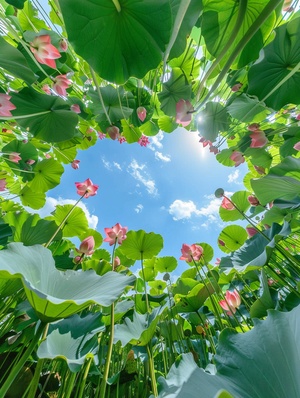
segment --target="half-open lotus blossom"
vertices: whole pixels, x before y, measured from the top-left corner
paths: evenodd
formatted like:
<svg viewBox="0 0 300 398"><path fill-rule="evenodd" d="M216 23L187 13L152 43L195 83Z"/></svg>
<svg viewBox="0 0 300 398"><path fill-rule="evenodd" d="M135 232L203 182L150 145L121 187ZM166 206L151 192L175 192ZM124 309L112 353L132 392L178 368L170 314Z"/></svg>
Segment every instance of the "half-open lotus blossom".
<svg viewBox="0 0 300 398"><path fill-rule="evenodd" d="M5 191L6 189L6 180L4 179L0 179L0 191Z"/></svg>
<svg viewBox="0 0 300 398"><path fill-rule="evenodd" d="M124 136L120 136L118 139L119 143L121 144L127 142L126 138Z"/></svg>
<svg viewBox="0 0 300 398"><path fill-rule="evenodd" d="M295 150L300 151L300 141L296 143L293 147Z"/></svg>
<svg viewBox="0 0 300 398"><path fill-rule="evenodd" d="M77 193L81 196L85 195L83 196L86 198L96 195L98 190L99 186L92 183L92 182L89 178L84 181L85 182L79 183L81 182L75 182L76 187L77 189Z"/></svg>
<svg viewBox="0 0 300 398"><path fill-rule="evenodd" d="M194 112L194 108L192 104L187 100L182 99L176 103L176 123L180 124L184 127L190 124L190 123L192 119L192 113Z"/></svg>
<svg viewBox="0 0 300 398"><path fill-rule="evenodd" d="M107 134L109 135L112 140L114 140L119 139L120 135L120 131L118 127L116 126L109 126L106 130Z"/></svg>
<svg viewBox="0 0 300 398"><path fill-rule="evenodd" d="M184 260L188 262L195 261L199 261L204 252L203 248L199 245L195 244L190 245L186 244L183 244L181 250L182 255L180 258L180 260Z"/></svg>
<svg viewBox="0 0 300 398"><path fill-rule="evenodd" d="M71 163L71 167L76 170L77 169L79 169L79 166L80 160L76 160L76 159Z"/></svg>
<svg viewBox="0 0 300 398"><path fill-rule="evenodd" d="M28 159L26 162L26 164L31 165L33 165L35 162L36 161L32 159Z"/></svg>
<svg viewBox="0 0 300 398"><path fill-rule="evenodd" d="M241 298L237 290L235 290L232 292L228 290L227 290L225 294L225 300L223 300L219 301L220 306L226 311L228 315L232 315L235 314L237 308L240 306L241 302Z"/></svg>
<svg viewBox="0 0 300 398"><path fill-rule="evenodd" d="M235 208L234 204L226 197L223 197L222 204L221 202L221 207L227 210L234 210Z"/></svg>
<svg viewBox="0 0 300 398"><path fill-rule="evenodd" d="M118 222L116 225L111 228L104 228L105 233L106 235L106 239L105 237L104 242L108 242L110 246L115 245L113 244L118 243L120 246L125 238L126 239L127 236L126 235L128 228L129 227L122 227Z"/></svg>
<svg viewBox="0 0 300 398"><path fill-rule="evenodd" d="M77 252L80 253L87 255L91 255L94 253L95 241L93 236L89 236L83 240L80 245L79 249L76 249Z"/></svg>
<svg viewBox="0 0 300 398"><path fill-rule="evenodd" d="M11 162L18 163L22 158L19 156L20 154L21 153L11 152L8 157L8 158Z"/></svg>
<svg viewBox="0 0 300 398"><path fill-rule="evenodd" d="M115 256L113 264L113 269L116 269L121 263L120 258L117 256Z"/></svg>
<svg viewBox="0 0 300 398"><path fill-rule="evenodd" d="M230 159L235 162L235 167L236 167L245 162L245 159L242 153L238 151L235 151L231 154Z"/></svg>
<svg viewBox="0 0 300 398"><path fill-rule="evenodd" d="M145 147L150 144L150 142L147 136L143 135L142 135L140 139L138 140L138 144L143 147Z"/></svg>
<svg viewBox="0 0 300 398"><path fill-rule="evenodd" d="M103 133L99 131L97 133L99 139L102 140L106 138L106 134Z"/></svg>
<svg viewBox="0 0 300 398"><path fill-rule="evenodd" d="M248 202L253 206L258 206L260 204L259 201L256 196L252 195L249 195L247 198Z"/></svg>
<svg viewBox="0 0 300 398"><path fill-rule="evenodd" d="M258 130L260 130L260 124L256 123L253 123L247 126L247 128L248 130L254 132Z"/></svg>
<svg viewBox="0 0 300 398"><path fill-rule="evenodd" d="M260 130L255 130L257 131L253 131L251 135L250 133L251 141L250 148L261 148L265 146L268 142L268 140L264 132Z"/></svg>
<svg viewBox="0 0 300 398"><path fill-rule="evenodd" d="M16 109L16 106L10 102L11 96L8 95L3 93L0 93L0 116L8 117L12 116L11 112L9 111Z"/></svg>
<svg viewBox="0 0 300 398"><path fill-rule="evenodd" d="M72 82L68 79L67 79L66 75L59 75L55 77L53 86L53 90L59 95L63 96L67 96L67 94L66 89L70 86Z"/></svg>
<svg viewBox="0 0 300 398"><path fill-rule="evenodd" d="M71 105L70 109L74 112L78 114L82 113L81 112L80 106L78 104L74 104L72 105Z"/></svg>
<svg viewBox="0 0 300 398"><path fill-rule="evenodd" d="M56 68L56 64L55 59L57 59L61 57L60 53L57 48L52 45L51 43L51 39L49 35L41 35L41 36L34 37L36 38L30 43L30 48L36 59L39 63L48 65L50 67L55 69Z"/></svg>
<svg viewBox="0 0 300 398"><path fill-rule="evenodd" d="M143 122L146 119L147 113L146 109L143 107L138 107L136 111L137 113L138 118Z"/></svg>

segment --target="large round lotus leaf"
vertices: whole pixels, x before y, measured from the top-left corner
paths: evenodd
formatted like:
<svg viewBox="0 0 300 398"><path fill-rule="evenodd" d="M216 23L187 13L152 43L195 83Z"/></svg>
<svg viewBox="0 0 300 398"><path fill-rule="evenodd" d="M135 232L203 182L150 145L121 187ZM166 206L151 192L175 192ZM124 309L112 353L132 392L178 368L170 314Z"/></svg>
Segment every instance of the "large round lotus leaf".
<svg viewBox="0 0 300 398"><path fill-rule="evenodd" d="M300 61L300 40L299 42L300 29L299 18L295 18L289 22L280 26L276 31L275 39L263 50L263 56L260 62L253 65L249 71L249 86L248 93L256 96L263 101L269 106L276 110L280 109L285 105L290 103L294 104L298 104L300 100L300 89L299 91L300 79L299 70L294 74L270 95L269 94L282 80L286 78L291 71Z"/></svg>
<svg viewBox="0 0 300 398"><path fill-rule="evenodd" d="M239 219L243 219L244 217L240 212L244 213L249 209L250 205L249 201L247 199L250 194L251 196L251 193L246 191L237 191L230 198L236 207L235 209L231 210L224 209L224 208L220 206L219 211L220 216L222 220L227 222L230 221L235 221Z"/></svg>
<svg viewBox="0 0 300 398"><path fill-rule="evenodd" d="M50 322L70 316L95 303L104 306L109 306L121 295L125 287L134 283L135 277L133 276L128 277L124 275L113 272L109 272L100 277L93 270L85 271L86 272L69 270L62 272L57 270L50 250L38 245L30 247L26 247L19 243L13 243L8 246L9 249L0 251L0 279L6 279L21 278L25 289L28 300L42 321Z"/></svg>
<svg viewBox="0 0 300 398"><path fill-rule="evenodd" d="M231 225L226 227L225 227L220 234L218 238L218 244L220 249L226 253L229 253L234 251L240 248L244 243L248 237L246 230L242 227L238 225Z"/></svg>
<svg viewBox="0 0 300 398"><path fill-rule="evenodd" d="M161 235L153 233L154 232L146 233L143 229L138 231L129 231L127 234L127 238L122 242L121 251L129 258L135 260L145 259L149 259L157 255L163 247L163 239Z"/></svg>
<svg viewBox="0 0 300 398"><path fill-rule="evenodd" d="M217 371L214 376L197 367L192 354L182 354L177 363L173 365L166 379L161 377L157 380L161 383L159 398L198 398L201 390L201 396L208 398L214 398L221 389L225 389L236 398L298 398L300 393L299 360L300 346L300 306L289 312L281 312L270 310L267 319L263 321L256 321L253 329L245 333L238 333L228 328L221 333L217 350L217 354L214 359Z"/></svg>
<svg viewBox="0 0 300 398"><path fill-rule="evenodd" d="M155 264L155 269L160 272L164 273L167 272L171 272L175 270L178 264L178 263L175 257L169 256L164 257L158 258Z"/></svg>
<svg viewBox="0 0 300 398"><path fill-rule="evenodd" d="M11 93L12 98L12 102L16 107L16 109L12 111L13 116L18 116L17 123L22 127L29 130L36 138L48 142L58 142L65 141L74 137L76 133L76 129L75 128L78 122L78 115L70 110L70 105L61 98L56 96L51 96L44 94L42 94L28 87L17 93Z"/></svg>
<svg viewBox="0 0 300 398"><path fill-rule="evenodd" d="M142 79L149 70L156 68L162 59L162 55L169 40L172 26L172 14L169 0L142 0L120 0L116 1L106 0L97 1L93 0L59 0L69 39L77 53L85 59L102 78L115 83L124 83L131 75Z"/></svg>
<svg viewBox="0 0 300 398"><path fill-rule="evenodd" d="M51 359L58 358L63 358L66 362L71 371L75 372L79 371L87 356L93 356L93 357L97 365L98 361L98 358L96 354L98 350L98 340L96 334L101 331L105 331L105 325L101 320L102 314L96 313L98 314L89 314L85 317L81 317L76 314L71 317L50 325L47 337L40 345L37 352L38 358L47 358Z"/></svg>

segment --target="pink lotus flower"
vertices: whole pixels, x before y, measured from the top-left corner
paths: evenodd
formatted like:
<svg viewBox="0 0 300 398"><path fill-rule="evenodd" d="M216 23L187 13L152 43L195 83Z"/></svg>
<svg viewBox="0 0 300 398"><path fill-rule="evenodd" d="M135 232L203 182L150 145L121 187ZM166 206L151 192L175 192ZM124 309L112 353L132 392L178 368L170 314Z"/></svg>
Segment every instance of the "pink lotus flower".
<svg viewBox="0 0 300 398"><path fill-rule="evenodd" d="M78 104L74 104L72 105L71 105L70 109L74 112L78 114L82 113L81 112L80 106Z"/></svg>
<svg viewBox="0 0 300 398"><path fill-rule="evenodd" d="M225 247L225 242L223 240L219 239L218 242L219 245Z"/></svg>
<svg viewBox="0 0 300 398"><path fill-rule="evenodd" d="M209 145L210 146L212 146L212 142L209 140L207 140L203 137L201 137L199 141L201 144L202 142L203 147L205 147Z"/></svg>
<svg viewBox="0 0 300 398"><path fill-rule="evenodd" d="M261 148L265 146L268 142L268 140L264 132L260 130L253 131L251 135L250 133L251 141L250 148Z"/></svg>
<svg viewBox="0 0 300 398"><path fill-rule="evenodd" d="M63 96L67 96L67 94L66 89L70 86L72 82L68 79L67 79L66 75L59 75L55 77L53 86L53 90L59 95Z"/></svg>
<svg viewBox="0 0 300 398"><path fill-rule="evenodd" d="M17 163L22 159L19 155L21 154L19 153L13 152L12 151L9 155L8 159L12 162Z"/></svg>
<svg viewBox="0 0 300 398"><path fill-rule="evenodd" d="M235 162L235 167L236 167L245 162L245 159L242 153L238 151L235 151L231 154L230 159Z"/></svg>
<svg viewBox="0 0 300 398"><path fill-rule="evenodd" d="M106 235L106 239L105 237L104 242L108 242L110 246L115 245L113 244L117 243L121 245L123 240L127 238L126 234L128 229L128 227L122 227L118 222L116 225L111 228L104 228L105 233Z"/></svg>
<svg viewBox="0 0 300 398"><path fill-rule="evenodd" d="M45 153L45 157L46 159L50 159L52 157L49 153Z"/></svg>
<svg viewBox="0 0 300 398"><path fill-rule="evenodd" d="M252 227L246 227L246 230L249 237L250 238L258 233L258 230L256 228Z"/></svg>
<svg viewBox="0 0 300 398"><path fill-rule="evenodd" d="M215 155L219 153L220 152L218 148L212 145L211 145L209 149L210 152L215 154Z"/></svg>
<svg viewBox="0 0 300 398"><path fill-rule="evenodd" d="M64 38L62 38L59 43L59 48L62 52L66 52L68 48L68 43L66 39Z"/></svg>
<svg viewBox="0 0 300 398"><path fill-rule="evenodd" d="M180 258L180 260L184 260L188 262L195 261L199 261L202 255L204 250L203 249L200 245L194 244L190 245L186 244L183 244L182 247L181 251L182 255Z"/></svg>
<svg viewBox="0 0 300 398"><path fill-rule="evenodd" d="M79 183L81 182L75 182L76 187L77 189L77 193L81 196L85 195L83 196L86 198L96 195L98 190L99 186L92 183L92 182L89 178L84 181L85 182Z"/></svg>
<svg viewBox="0 0 300 398"><path fill-rule="evenodd" d="M97 133L99 139L102 140L106 138L106 134L103 133L99 131Z"/></svg>
<svg viewBox="0 0 300 398"><path fill-rule="evenodd" d="M243 85L242 83L237 83L231 87L231 91L234 92L236 92L240 90Z"/></svg>
<svg viewBox="0 0 300 398"><path fill-rule="evenodd" d="M12 97L6 94L0 93L0 116L8 117L12 116L12 115L10 111L16 109L16 106L9 101L11 98Z"/></svg>
<svg viewBox="0 0 300 398"><path fill-rule="evenodd" d="M140 139L138 140L138 144L143 147L145 147L150 144L150 142L147 136L142 135Z"/></svg>
<svg viewBox="0 0 300 398"><path fill-rule="evenodd" d="M51 95L51 90L48 84L46 84L42 86L42 89L46 94Z"/></svg>
<svg viewBox="0 0 300 398"><path fill-rule="evenodd" d="M55 59L57 59L61 57L60 53L59 53L58 49L51 44L51 39L49 35L41 35L41 36L34 37L36 38L30 43L31 47L30 48L36 59L39 63L48 65L50 67L55 69L56 68L56 64Z"/></svg>
<svg viewBox="0 0 300 398"><path fill-rule="evenodd" d="M118 127L116 126L111 126L106 129L106 133L109 135L112 140L114 140L119 139L120 135L120 131Z"/></svg>
<svg viewBox="0 0 300 398"><path fill-rule="evenodd" d="M249 195L247 199L249 203L253 206L258 206L260 204L258 198L253 195Z"/></svg>
<svg viewBox="0 0 300 398"><path fill-rule="evenodd" d="M296 143L293 147L295 150L300 151L300 141Z"/></svg>
<svg viewBox="0 0 300 398"><path fill-rule="evenodd" d="M5 191L6 189L6 180L4 179L0 179L0 191Z"/></svg>
<svg viewBox="0 0 300 398"><path fill-rule="evenodd" d="M80 160L76 160L76 159L71 163L71 167L76 170L77 169L79 169L79 166Z"/></svg>
<svg viewBox="0 0 300 398"><path fill-rule="evenodd" d="M231 293L228 289L225 294L225 300L223 300L219 301L220 306L226 311L228 315L232 315L235 314L237 308L240 306L241 302L241 298L237 290L235 290L232 292Z"/></svg>
<svg viewBox="0 0 300 398"><path fill-rule="evenodd" d="M194 108L191 103L187 100L181 99L176 105L176 123L180 124L184 127L190 124L190 123L192 119L192 113L194 112Z"/></svg>
<svg viewBox="0 0 300 398"><path fill-rule="evenodd" d="M138 107L136 111L137 113L138 118L139 118L143 123L147 115L147 112L145 108L143 107Z"/></svg>
<svg viewBox="0 0 300 398"><path fill-rule="evenodd" d="M28 159L26 162L26 164L31 165L33 165L35 162L36 161L32 159Z"/></svg>
<svg viewBox="0 0 300 398"><path fill-rule="evenodd" d="M80 253L87 255L91 255L94 253L95 241L93 236L89 236L83 240L80 245L79 249L76 249L77 252Z"/></svg>
<svg viewBox="0 0 300 398"><path fill-rule="evenodd" d="M215 266L216 265L220 265L221 261L221 259L220 258L216 258Z"/></svg>
<svg viewBox="0 0 300 398"><path fill-rule="evenodd" d="M224 196L221 204L221 207L227 210L234 210L235 208L234 204L227 198L225 197Z"/></svg>

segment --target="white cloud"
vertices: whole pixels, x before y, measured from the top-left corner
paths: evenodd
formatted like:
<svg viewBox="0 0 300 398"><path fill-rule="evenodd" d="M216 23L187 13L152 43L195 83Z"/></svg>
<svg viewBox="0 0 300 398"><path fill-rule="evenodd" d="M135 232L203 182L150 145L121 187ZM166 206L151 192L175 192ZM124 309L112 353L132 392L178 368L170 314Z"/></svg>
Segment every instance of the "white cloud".
<svg viewBox="0 0 300 398"><path fill-rule="evenodd" d="M43 218L50 215L55 209L56 205L75 204L77 200L69 199L63 199L59 197L58 199L51 197L47 197L46 202L43 208L35 212L39 214L41 218ZM88 221L88 224L90 228L95 229L98 223L98 217L94 215L91 215L87 207L84 203L80 202L77 206L81 208L84 212ZM32 208L29 212L33 212Z"/></svg>
<svg viewBox="0 0 300 398"><path fill-rule="evenodd" d="M168 155L163 155L161 152L157 151L155 153L155 158L158 160L160 160L164 162L169 162L171 161L171 157Z"/></svg>
<svg viewBox="0 0 300 398"><path fill-rule="evenodd" d="M122 171L122 169L119 163L115 162L113 162L113 164L118 170Z"/></svg>
<svg viewBox="0 0 300 398"><path fill-rule="evenodd" d="M161 131L155 136L151 137L151 142L149 146L148 144L148 148L154 151L156 151L157 148L162 148L163 146L164 145L160 142L163 140L164 136L163 132Z"/></svg>
<svg viewBox="0 0 300 398"><path fill-rule="evenodd" d="M184 219L189 219L194 214L198 215L199 210L197 210L197 208L194 202L190 200L185 202L179 199L177 199L170 205L169 210L169 214L171 214L172 215L174 220L176 221Z"/></svg>
<svg viewBox="0 0 300 398"><path fill-rule="evenodd" d="M142 212L143 208L143 205L142 204L138 204L135 209L134 209L136 213L138 213Z"/></svg>
<svg viewBox="0 0 300 398"><path fill-rule="evenodd" d="M237 181L239 177L239 170L235 170L235 171L228 175L228 183L242 184L238 181Z"/></svg>
<svg viewBox="0 0 300 398"><path fill-rule="evenodd" d="M105 160L104 156L103 158L102 156L102 162L104 166L107 170L111 170L112 169L111 166L110 162Z"/></svg>
<svg viewBox="0 0 300 398"><path fill-rule="evenodd" d="M145 186L149 194L154 196L158 194L157 189L155 185L155 181L151 179L146 171L146 165L144 164L138 164L138 163L134 158L131 163L129 165L127 170L134 179L135 179L143 185Z"/></svg>

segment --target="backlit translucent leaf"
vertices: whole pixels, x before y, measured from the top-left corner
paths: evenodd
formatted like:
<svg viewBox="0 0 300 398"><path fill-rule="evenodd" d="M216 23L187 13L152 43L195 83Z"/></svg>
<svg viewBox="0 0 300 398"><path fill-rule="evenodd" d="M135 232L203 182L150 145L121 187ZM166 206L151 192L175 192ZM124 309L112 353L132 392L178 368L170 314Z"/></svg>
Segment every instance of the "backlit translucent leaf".
<svg viewBox="0 0 300 398"><path fill-rule="evenodd" d="M161 235L153 233L154 232L146 233L143 229L138 231L129 231L127 234L127 238L122 242L122 246L120 248L124 255L134 260L149 259L157 255L163 247L163 239Z"/></svg>
<svg viewBox="0 0 300 398"><path fill-rule="evenodd" d="M56 320L67 317L82 310L92 304L98 304L104 306L109 306L119 297L124 290L126 286L134 284L135 276L130 277L114 272L109 272L100 278L93 270L85 271L74 271L68 270L63 272L56 269L54 260L51 251L42 246L38 245L30 247L26 247L19 243L13 243L8 246L9 249L0 251L0 279L10 279L21 278L23 283L28 300L38 315L40 319L47 322Z"/></svg>

